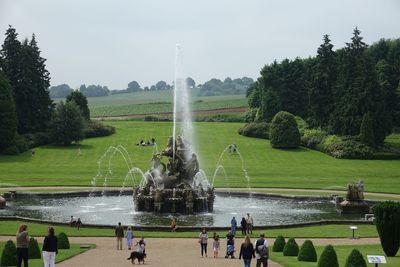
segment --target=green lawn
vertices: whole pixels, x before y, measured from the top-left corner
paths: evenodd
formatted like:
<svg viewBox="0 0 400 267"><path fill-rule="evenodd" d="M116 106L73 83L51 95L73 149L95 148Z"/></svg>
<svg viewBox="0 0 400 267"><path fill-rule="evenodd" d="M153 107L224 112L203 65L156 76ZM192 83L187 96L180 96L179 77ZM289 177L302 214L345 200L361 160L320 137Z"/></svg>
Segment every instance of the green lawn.
<svg viewBox="0 0 400 267"><path fill-rule="evenodd" d="M173 99L172 91L159 91L157 92L152 91L148 92L143 92L113 95L105 97L94 97L88 98L88 102L92 117L105 116L114 116L151 113L171 112L173 109L172 103ZM232 95L216 96L200 97L196 96L197 92L194 92L194 96L191 97L192 109L195 110L205 110L223 108L229 108L242 107L247 105L247 100L245 95Z"/></svg>
<svg viewBox="0 0 400 267"><path fill-rule="evenodd" d="M377 192L400 193L400 160L342 160L336 159L322 153L304 148L293 150L272 149L268 140L244 137L237 134L237 129L243 124L237 123L195 123L195 129L201 165L211 180L218 160L222 151L231 143L236 143L245 161L245 167L250 177L250 187L312 188L319 189L345 189L346 184L355 179L364 179L366 191ZM117 132L114 136L107 137L86 139L78 146L63 147L47 146L36 148L36 155L32 157L29 151L17 156L0 156L0 186L17 185L23 186L68 185L81 185L90 186L93 177L97 175L98 167L97 162L109 146L123 145L128 150L134 165L144 170L149 168L153 147L139 147L135 145L140 138L148 139L155 137L160 149L164 148L167 138L172 133L172 124L168 122L143 122L121 121L119 122L106 122L116 126ZM247 181L243 173L240 156L225 154L222 158L221 164L225 167L228 179L225 179L222 173L218 173L215 182L216 187L247 187ZM127 168L121 156L117 152L112 163L112 174L108 178L108 185L121 186L126 176ZM108 160L104 159L101 171L107 174ZM97 180L97 185L103 185L104 177ZM134 183L139 183L140 177L136 175ZM128 180L126 186L133 185L132 181ZM81 155L78 155L78 147L81 147Z"/></svg>
<svg viewBox="0 0 400 267"><path fill-rule="evenodd" d="M253 230L253 238L258 237L260 232L264 232L267 237L275 237L279 235L282 235L286 237L307 238L343 238L351 236L351 230L349 229L349 225L339 225L334 224L330 225L302 227L278 229L273 229ZM90 228L85 227L78 231L77 228L66 226L55 225L56 233L64 232L69 236L100 236L105 237L114 236L114 229ZM171 237L194 238L198 237L198 231L177 232L135 231L135 236L154 237ZM19 225L23 223L22 221L0 221L0 235L14 235ZM378 235L374 225L358 225L358 229L356 233L357 237L377 237ZM49 225L27 222L23 222L29 226L29 234L33 236L44 236ZM217 233L221 236L226 236L226 231L221 231Z"/></svg>
<svg viewBox="0 0 400 267"><path fill-rule="evenodd" d="M367 266L373 266L370 264L368 264L366 255L385 255L380 245L348 245L344 246L334 246L336 252L338 257L339 262L339 266L344 266L348 256L351 252L353 248L358 249L362 254L367 263ZM281 252L270 252L270 256L271 260L279 263L286 267L316 267L318 263L299 262L296 257L288 257L283 256ZM396 267L400 266L400 252L394 257L386 257L388 263L381 266L390 267ZM324 248L323 246L316 246L317 255L320 256Z"/></svg>
<svg viewBox="0 0 400 267"><path fill-rule="evenodd" d="M88 250L89 249L81 249L79 244L70 244L70 249L61 249L59 250L57 255L56 256L56 263L58 263L65 260L73 257ZM29 262L29 266L34 267L42 267L43 265L43 259L30 259ZM5 242L0 242L0 251L3 251L3 248L5 244ZM40 250L43 244L39 244ZM94 248L94 245L92 245L92 248Z"/></svg>

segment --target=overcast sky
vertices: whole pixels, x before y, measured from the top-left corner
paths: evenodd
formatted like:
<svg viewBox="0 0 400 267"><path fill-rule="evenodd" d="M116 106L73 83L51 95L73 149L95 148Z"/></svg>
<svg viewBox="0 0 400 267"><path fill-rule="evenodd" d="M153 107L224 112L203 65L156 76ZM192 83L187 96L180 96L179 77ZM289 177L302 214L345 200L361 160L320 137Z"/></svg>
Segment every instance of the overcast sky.
<svg viewBox="0 0 400 267"><path fill-rule="evenodd" d="M184 55L185 73L201 83L211 78L240 77L246 76L256 78L263 65L285 58L305 57L315 54L324 34L330 34L332 41L336 48L342 47L351 37L354 27L358 26L366 42L371 43L382 38L400 38L400 0L342 0L338 1L310 0L299 1L235 0L203 0L199 1L181 0L145 0L141 1L131 0L106 1L94 0L0 0L0 40L2 44L5 32L9 24L15 27L21 39L35 33L52 78L52 85L67 83L74 88L84 83L106 85L111 89L125 89L129 81L136 80L143 86L153 84L160 80L171 82L174 76L174 56L176 43L181 43Z"/></svg>

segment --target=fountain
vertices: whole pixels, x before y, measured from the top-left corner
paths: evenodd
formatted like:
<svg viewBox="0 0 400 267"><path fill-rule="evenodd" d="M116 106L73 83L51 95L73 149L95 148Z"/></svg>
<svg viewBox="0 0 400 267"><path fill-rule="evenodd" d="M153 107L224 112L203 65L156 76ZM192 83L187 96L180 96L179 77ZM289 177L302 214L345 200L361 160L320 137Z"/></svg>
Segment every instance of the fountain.
<svg viewBox="0 0 400 267"><path fill-rule="evenodd" d="M364 197L364 185L363 181L360 180L360 181L348 184L347 192L346 196L346 200L342 201L339 205L342 213L349 213L362 214L369 213L369 204L365 202Z"/></svg>
<svg viewBox="0 0 400 267"><path fill-rule="evenodd" d="M168 138L167 146L162 152L153 154L152 163L152 167L144 176L144 181L138 186L134 188L133 199L136 211L147 211L181 213L189 213L209 211L213 210L215 196L214 191L214 187L210 185L205 175L200 169L198 158L194 148L193 135L193 129L189 106L189 94L183 73L183 69L181 47L177 43L176 48L175 71L174 94L173 125L173 135ZM177 136L178 126L181 126L181 134ZM162 161L167 158L167 165Z"/></svg>

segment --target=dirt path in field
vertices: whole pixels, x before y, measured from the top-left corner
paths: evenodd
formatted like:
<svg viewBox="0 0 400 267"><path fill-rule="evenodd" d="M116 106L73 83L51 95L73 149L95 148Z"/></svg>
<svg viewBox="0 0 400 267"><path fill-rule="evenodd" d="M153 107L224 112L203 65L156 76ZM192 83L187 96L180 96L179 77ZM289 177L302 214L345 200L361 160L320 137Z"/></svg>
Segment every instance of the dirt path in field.
<svg viewBox="0 0 400 267"><path fill-rule="evenodd" d="M94 117L94 119L107 120L121 120L133 118L142 118L146 116L159 116L163 117L172 116L174 112L160 112L159 113L155 113L133 114L126 115L106 116L98 116ZM192 111L192 115L196 116L197 115L205 115L216 114L229 113L240 112L244 112L246 111L248 107L244 106L245 107L226 108L222 108L203 110L194 110Z"/></svg>
<svg viewBox="0 0 400 267"><path fill-rule="evenodd" d="M225 252L225 244L224 239L221 243L221 249L218 260L211 257L213 252L209 251L209 258L201 258L199 245L197 243L197 239L188 238L150 238L146 240L146 248L147 254L146 265L151 266L167 267L186 266L228 267L235 266L243 266L243 263L237 259L226 259L223 257ZM119 266L132 266L130 262L126 260L130 253L124 243L124 250L117 252L115 238L101 237L70 237L70 243L89 244L96 244L96 248L76 256L57 265L57 266L70 267L78 266L83 267L102 266L106 267ZM329 244L336 245L354 245L379 244L379 238L373 238L351 239L347 238L321 239L311 239L315 245L325 245ZM269 267L277 267L282 265L269 261ZM15 239L15 237L8 237L2 236L0 240L3 241L10 239ZM305 239L297 239L299 246L303 243ZM236 241L237 245L238 250L238 244L243 241L241 239ZM269 245L274 241L268 238ZM38 238L41 243L42 238ZM208 248L210 251L210 243Z"/></svg>
<svg viewBox="0 0 400 267"><path fill-rule="evenodd" d="M23 187L0 187L0 191L5 191L3 192L12 191L33 191L37 190L41 191L54 190L68 191L83 190L103 190L105 187L98 187L76 186L50 186L28 187ZM318 189L312 189L290 188L253 188L250 192L265 193L275 193L277 194L282 193L286 193L290 195L290 192L295 192L304 193L306 196L308 192L319 193L337 194L341 193L345 193L345 191L338 190ZM395 199L400 199L400 194L381 193L369 192L363 192L366 197L370 196L385 197ZM248 192L248 188L217 188L215 192ZM120 191L120 188L116 187L110 187L106 190L115 190ZM131 190L130 188L126 188L123 190Z"/></svg>

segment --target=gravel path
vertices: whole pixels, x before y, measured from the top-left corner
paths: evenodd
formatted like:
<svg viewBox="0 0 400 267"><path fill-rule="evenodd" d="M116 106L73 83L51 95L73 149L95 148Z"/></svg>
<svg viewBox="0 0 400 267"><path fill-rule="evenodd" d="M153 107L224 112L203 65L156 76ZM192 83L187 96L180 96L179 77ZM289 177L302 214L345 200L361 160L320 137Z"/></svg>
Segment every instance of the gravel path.
<svg viewBox="0 0 400 267"><path fill-rule="evenodd" d="M150 238L146 240L146 249L148 257L145 264L149 266L166 267L188 266L227 267L243 266L242 262L237 259L224 259L225 247L224 241L221 242L221 249L219 259L213 259L211 250L208 258L201 258L197 239L177 238ZM61 267L73 267L77 266L84 267L93 267L132 266L130 262L126 260L130 253L126 248L124 243L124 250L120 251L116 251L116 245L115 238L103 237L70 237L70 243L91 244L96 244L96 248L74 257L57 265ZM379 238L363 238L359 239L341 238L326 239L318 238L312 239L314 245L325 245L329 244L336 245L350 245L379 244ZM269 261L269 267L277 267L282 265ZM0 239L2 241L16 238L3 236ZM303 243L304 239L296 239L299 245ZM273 240L268 238L269 243L272 244ZM238 245L243 240L237 240ZM40 242L43 238L38 238Z"/></svg>

